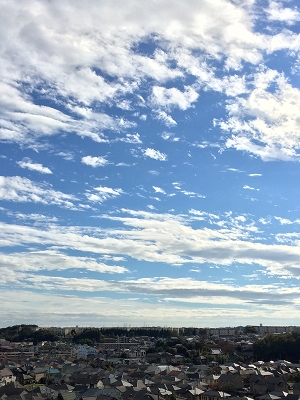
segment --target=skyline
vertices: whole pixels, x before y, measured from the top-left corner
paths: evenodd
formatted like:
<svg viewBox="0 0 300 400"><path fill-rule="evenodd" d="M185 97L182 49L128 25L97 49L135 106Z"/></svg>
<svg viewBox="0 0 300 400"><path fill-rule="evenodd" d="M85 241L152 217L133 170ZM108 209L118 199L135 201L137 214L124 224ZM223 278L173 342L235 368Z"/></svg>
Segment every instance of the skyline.
<svg viewBox="0 0 300 400"><path fill-rule="evenodd" d="M0 323L2 327L23 323L45 326L169 326L181 326L300 325L300 244L299 181L300 133L300 11L295 0L274 1L236 0L188 0L183 3L178 0L122 1L30 0L26 2L0 0L1 9L0 128L0 242L1 246Z"/></svg>

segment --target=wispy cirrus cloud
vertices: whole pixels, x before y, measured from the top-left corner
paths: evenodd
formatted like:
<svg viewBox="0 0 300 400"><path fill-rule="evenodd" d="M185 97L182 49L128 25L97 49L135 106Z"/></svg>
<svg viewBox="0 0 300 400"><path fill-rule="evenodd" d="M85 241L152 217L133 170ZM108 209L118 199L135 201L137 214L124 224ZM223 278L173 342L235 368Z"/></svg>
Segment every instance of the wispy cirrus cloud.
<svg viewBox="0 0 300 400"><path fill-rule="evenodd" d="M252 232L257 236L257 229L253 229L253 224L249 224L242 218L230 219L222 228L217 223L215 228L194 229L186 223L187 217L177 218L170 215L164 215L147 212L142 213L136 213L131 216L105 216L106 219L119 222L120 228L113 230L101 231L101 237L99 237L100 231L94 228L88 228L88 237L84 228L77 227L73 228L53 226L48 228L44 231L28 227L10 226L2 223L1 228L2 233L0 242L6 245L27 244L36 242L45 245L70 247L78 251L102 254L121 255L142 261L151 262L158 262L176 265L183 265L193 263L202 264L209 263L227 266L238 263L242 265L249 265L256 264L275 274L291 274L300 277L299 250L297 244L291 245L266 244L250 237ZM119 195L119 192L108 188L102 188L102 198L94 200L100 202ZM14 233L13 240L10 232L11 228ZM202 218L212 218L204 214Z"/></svg>
<svg viewBox="0 0 300 400"><path fill-rule="evenodd" d="M98 203L97 202L101 203L107 200L115 198L125 193L124 192L121 188L115 188L115 189L103 186L98 186L100 187L95 187L93 193L90 189L86 192L86 196L88 200L94 203Z"/></svg>
<svg viewBox="0 0 300 400"><path fill-rule="evenodd" d="M155 186L153 186L153 188L156 194L157 193L166 194L166 193L162 188Z"/></svg>
<svg viewBox="0 0 300 400"><path fill-rule="evenodd" d="M34 213L26 214L18 212L8 212L8 215L13 216L13 217L23 221L34 221L35 225L37 223L43 224L48 223L56 223L58 222L58 218L54 216L49 216L47 215Z"/></svg>
<svg viewBox="0 0 300 400"><path fill-rule="evenodd" d="M46 250L42 251L33 251L13 253L2 253L0 265L2 269L7 268L11 270L18 271L36 272L41 271L52 271L77 270L90 271L100 273L121 274L129 272L125 267L114 265L108 265L93 257L79 257L73 256L54 250Z"/></svg>
<svg viewBox="0 0 300 400"><path fill-rule="evenodd" d="M0 200L24 203L25 202L41 203L45 205L51 204L72 209L78 208L74 204L79 200L72 194L68 194L52 189L50 185L46 183L42 183L34 182L25 177L15 176L10 177L0 176Z"/></svg>
<svg viewBox="0 0 300 400"><path fill-rule="evenodd" d="M177 122L169 115L164 111L162 110L157 110L155 113L155 118L161 121L168 127L173 127L177 125Z"/></svg>

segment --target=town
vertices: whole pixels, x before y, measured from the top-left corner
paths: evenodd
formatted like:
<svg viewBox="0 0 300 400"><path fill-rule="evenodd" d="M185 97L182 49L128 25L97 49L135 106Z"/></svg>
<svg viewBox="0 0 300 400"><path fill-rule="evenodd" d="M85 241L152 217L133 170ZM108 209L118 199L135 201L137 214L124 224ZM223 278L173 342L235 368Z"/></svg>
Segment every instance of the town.
<svg viewBox="0 0 300 400"><path fill-rule="evenodd" d="M41 400L45 399L70 400L240 400L256 399L261 400L300 400L300 362L298 358L300 347L300 326L256 326L213 328L124 327L99 328L83 327L40 327L36 325L19 325L0 329L0 400Z"/></svg>

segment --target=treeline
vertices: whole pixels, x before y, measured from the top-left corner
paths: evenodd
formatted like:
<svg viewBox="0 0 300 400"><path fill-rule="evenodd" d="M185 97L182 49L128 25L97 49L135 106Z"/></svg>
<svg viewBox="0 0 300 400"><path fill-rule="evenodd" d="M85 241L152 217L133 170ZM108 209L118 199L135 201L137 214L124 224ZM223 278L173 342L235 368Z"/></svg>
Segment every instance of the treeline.
<svg viewBox="0 0 300 400"><path fill-rule="evenodd" d="M0 328L0 338L4 338L6 340L10 342L14 342L29 341L35 344L42 341L54 341L59 340L59 337L51 332L43 329L37 330L35 329L39 327L36 325L27 325L23 324L21 325L17 325L4 328Z"/></svg>
<svg viewBox="0 0 300 400"><path fill-rule="evenodd" d="M174 331L160 328L155 329L141 328L119 328L87 328L82 333L76 334L75 330L71 332L74 343L79 344L90 344L97 343L101 342L105 338L110 338L115 339L118 337L127 336L125 337L142 336L148 336L156 338L169 338L174 335Z"/></svg>
<svg viewBox="0 0 300 400"><path fill-rule="evenodd" d="M69 337L75 344L87 344L91 345L102 341L106 338L116 339L118 337L132 337L147 336L155 339L160 338L167 340L180 337L177 329L140 327L113 327L107 328L103 327L101 328L87 328L82 332L77 334L75 328L70 332ZM8 341L12 342L31 341L35 344L41 341L56 341L60 339L58 335L46 329L38 329L37 331L38 326L33 324L30 325L22 324L4 328L0 328L0 338L4 338ZM206 338L206 329L184 328L184 335L193 335L197 334ZM67 336L64 340L69 340Z"/></svg>
<svg viewBox="0 0 300 400"><path fill-rule="evenodd" d="M292 362L298 362L300 358L300 333L296 332L290 332L292 333L280 334L281 335L272 334L268 335L264 338L255 342L253 346L254 359L265 361L283 359Z"/></svg>
<svg viewBox="0 0 300 400"><path fill-rule="evenodd" d="M138 328L132 327L134 328L100 328L100 331L102 335L107 337L112 336L114 337L119 336L148 336L156 338L160 337L164 338L168 338L175 335L174 331L172 329L154 328L156 329L144 327L145 328Z"/></svg>

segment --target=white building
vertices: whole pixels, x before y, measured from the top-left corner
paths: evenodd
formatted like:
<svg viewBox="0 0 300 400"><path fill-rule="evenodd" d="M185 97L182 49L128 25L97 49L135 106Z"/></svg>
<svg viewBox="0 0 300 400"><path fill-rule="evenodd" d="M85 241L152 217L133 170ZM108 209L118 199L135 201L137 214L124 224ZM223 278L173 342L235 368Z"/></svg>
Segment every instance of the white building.
<svg viewBox="0 0 300 400"><path fill-rule="evenodd" d="M299 327L293 326L263 326L262 324L259 326L255 326L255 328L258 334L261 335L274 334L278 333L277 334L289 333L295 331L299 331Z"/></svg>
<svg viewBox="0 0 300 400"><path fill-rule="evenodd" d="M87 356L92 354L92 355L96 356L98 353L97 349L95 349L95 348L83 345L78 345L77 348L77 359L83 358L81 359L87 359Z"/></svg>

